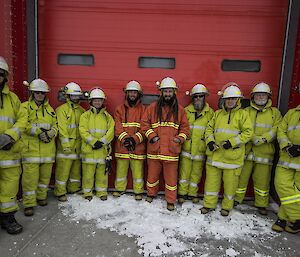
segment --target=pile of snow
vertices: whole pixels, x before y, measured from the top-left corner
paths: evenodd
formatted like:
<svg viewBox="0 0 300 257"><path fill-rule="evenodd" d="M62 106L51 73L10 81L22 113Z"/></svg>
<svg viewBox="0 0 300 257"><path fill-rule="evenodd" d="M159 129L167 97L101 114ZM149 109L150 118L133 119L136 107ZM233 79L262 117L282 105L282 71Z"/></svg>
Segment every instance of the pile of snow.
<svg viewBox="0 0 300 257"><path fill-rule="evenodd" d="M132 196L126 195L116 199L109 198L108 201L102 201L96 197L90 202L85 200L80 196L77 195L69 197L68 202L59 204L64 215L71 217L72 220L95 220L99 229L108 229L122 235L135 238L140 249L139 253L145 256L159 256L164 254L185 253L183 256L194 256L191 246L191 242L197 243L197 240L204 236L213 240L228 239L228 241L235 239L240 239L251 240L257 236L267 234L268 238L276 236L270 229L273 221L258 216L252 213L247 213L251 207L243 205L239 206L239 211L233 210L227 218L220 215L219 209L207 215L202 215L199 210L202 205L187 202L180 206L177 205L175 211L171 212L166 209L166 202L162 199L155 199L151 204L144 201L135 201ZM226 250L226 256L236 256L241 254L230 248ZM256 251L254 256L260 256ZM205 254L201 256L210 256Z"/></svg>

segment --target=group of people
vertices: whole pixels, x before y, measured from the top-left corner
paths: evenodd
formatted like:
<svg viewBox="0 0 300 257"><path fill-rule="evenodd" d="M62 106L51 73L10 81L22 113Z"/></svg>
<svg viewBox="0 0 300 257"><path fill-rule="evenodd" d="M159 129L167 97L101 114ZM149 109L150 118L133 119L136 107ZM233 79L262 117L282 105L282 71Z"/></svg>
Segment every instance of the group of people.
<svg viewBox="0 0 300 257"><path fill-rule="evenodd" d="M233 207L243 201L247 189L249 178L253 177L255 204L260 214L267 215L271 172L274 159L276 138L280 148L280 158L277 164L275 179L275 186L281 202L277 220L271 229L279 232L284 231L295 233L300 232L300 107L289 110L283 119L277 107L272 107L272 93L268 84L262 82L252 87L250 107L241 108L242 93L237 83L227 83L219 93L221 100L220 110L214 111L207 102L209 92L203 84L196 84L190 91L191 103L184 109L178 102L176 94L178 88L174 79L167 77L157 84L160 94L158 100L146 107L141 102L143 92L140 84L136 81L130 81L125 88L125 101L117 107L113 116L109 114L105 107L106 96L102 88L91 89L88 97L90 108L85 111L80 105L82 91L79 85L73 82L67 84L64 89L66 102L54 110L48 101L49 86L43 79L37 79L23 83L28 87L30 94L28 101L21 103L18 97L9 90L8 83L9 68L4 58L0 57L0 215L1 227L11 234L21 233L22 227L15 219L14 215L18 208L16 196L18 192L20 176L22 188L24 212L25 216L32 216L36 205L47 206L47 193L54 162L56 163L54 193L59 201L67 201L67 194L81 191L84 198L91 202L94 194L102 200L107 200L108 176L112 169L112 153L114 153L116 165L116 173L114 197L119 197L126 192L129 166L132 173L133 189L135 200L142 200L145 180L147 191L146 201L152 203L158 193L161 173L163 173L167 210L174 211L176 201L180 204L186 201L199 202L199 184L205 166L206 174L204 190L204 206L200 209L202 214L206 214L216 209L222 180L224 191L221 210L221 216L228 216ZM147 163L147 178L143 179L145 159ZM115 138L114 147L112 152L112 143Z"/></svg>

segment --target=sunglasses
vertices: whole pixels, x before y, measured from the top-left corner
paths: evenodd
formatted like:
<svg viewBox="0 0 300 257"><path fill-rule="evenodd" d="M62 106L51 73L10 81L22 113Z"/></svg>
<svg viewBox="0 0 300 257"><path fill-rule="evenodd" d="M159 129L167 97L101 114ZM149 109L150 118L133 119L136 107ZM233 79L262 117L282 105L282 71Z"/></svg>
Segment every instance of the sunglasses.
<svg viewBox="0 0 300 257"><path fill-rule="evenodd" d="M5 77L5 73L0 73L0 77Z"/></svg>
<svg viewBox="0 0 300 257"><path fill-rule="evenodd" d="M205 95L195 94L195 96L194 94L192 98L194 99L198 98L202 98L206 96Z"/></svg>
<svg viewBox="0 0 300 257"><path fill-rule="evenodd" d="M34 91L35 94L40 94L45 95L46 93L47 92L38 91Z"/></svg>

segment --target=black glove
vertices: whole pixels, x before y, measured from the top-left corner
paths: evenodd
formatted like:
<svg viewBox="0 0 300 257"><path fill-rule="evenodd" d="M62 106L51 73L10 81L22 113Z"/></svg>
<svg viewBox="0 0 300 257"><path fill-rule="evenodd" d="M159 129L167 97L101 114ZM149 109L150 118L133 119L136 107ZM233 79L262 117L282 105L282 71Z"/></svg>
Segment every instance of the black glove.
<svg viewBox="0 0 300 257"><path fill-rule="evenodd" d="M151 145L152 144L153 144L158 141L159 141L160 138L157 136L156 136L154 137L150 140Z"/></svg>
<svg viewBox="0 0 300 257"><path fill-rule="evenodd" d="M209 150L213 152L214 151L218 149L218 146L214 143L216 142L212 141L208 143Z"/></svg>
<svg viewBox="0 0 300 257"><path fill-rule="evenodd" d="M112 158L113 157L110 156L106 157L105 162L105 174L108 174L106 173L110 174L112 170Z"/></svg>
<svg viewBox="0 0 300 257"><path fill-rule="evenodd" d="M298 145L294 145L287 147L286 150L290 157L294 158L295 157L299 157L300 155L300 146Z"/></svg>
<svg viewBox="0 0 300 257"><path fill-rule="evenodd" d="M224 142L222 146L223 146L223 148L227 150L228 149L232 148L232 146L229 140L228 140Z"/></svg>
<svg viewBox="0 0 300 257"><path fill-rule="evenodd" d="M134 139L132 138L134 137L128 137L130 138L126 138L124 144L124 145L127 149L129 151L134 151L135 149L136 143Z"/></svg>
<svg viewBox="0 0 300 257"><path fill-rule="evenodd" d="M15 142L11 142L6 145L2 147L2 150L10 150L12 147L14 143Z"/></svg>
<svg viewBox="0 0 300 257"><path fill-rule="evenodd" d="M94 151L95 150L102 148L103 144L104 143L100 141L96 141L93 147Z"/></svg>

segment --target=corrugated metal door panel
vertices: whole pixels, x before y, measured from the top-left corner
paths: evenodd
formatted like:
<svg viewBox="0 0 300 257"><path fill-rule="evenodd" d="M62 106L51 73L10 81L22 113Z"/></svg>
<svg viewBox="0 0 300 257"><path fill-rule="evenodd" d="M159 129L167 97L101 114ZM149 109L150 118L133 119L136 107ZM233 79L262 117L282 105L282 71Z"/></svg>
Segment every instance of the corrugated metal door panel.
<svg viewBox="0 0 300 257"><path fill-rule="evenodd" d="M227 82L232 80L240 83L247 97L254 82L265 81L271 84L276 102L284 35L288 0L240 1L187 1L171 0L162 2L158 1L56 1L51 1L39 1L39 28L40 74L54 87L53 94L69 80L79 81L86 89L99 84L107 91L109 107L112 111L120 100L113 98L114 94L119 94L125 83L132 79L139 80L144 87L145 93L157 93L154 82L167 75L173 76L180 85L180 100L183 104L188 102L188 98L183 93L192 87L194 83L201 82L206 83L211 92L209 102L216 108L216 98L215 93ZM225 72L221 70L221 63L223 59L252 60L261 60L261 72ZM174 57L176 61L176 70L138 68L138 59L142 56ZM93 54L95 59L95 66L69 66L57 64L57 57L58 53ZM57 105L56 96L53 95L52 102Z"/></svg>

